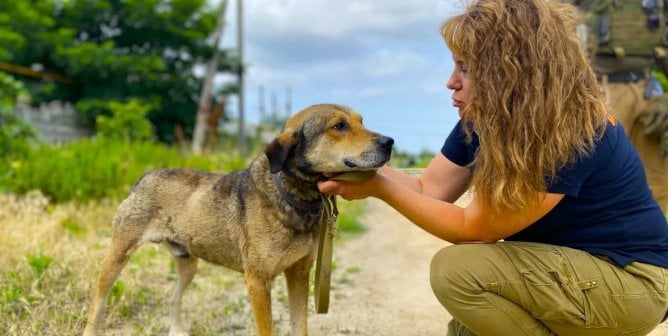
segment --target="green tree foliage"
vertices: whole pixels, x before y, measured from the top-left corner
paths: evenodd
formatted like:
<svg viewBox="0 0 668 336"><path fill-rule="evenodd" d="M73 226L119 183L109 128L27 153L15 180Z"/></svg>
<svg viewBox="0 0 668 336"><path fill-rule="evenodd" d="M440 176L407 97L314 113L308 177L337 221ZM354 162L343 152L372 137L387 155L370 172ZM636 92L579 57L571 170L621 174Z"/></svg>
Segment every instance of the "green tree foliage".
<svg viewBox="0 0 668 336"><path fill-rule="evenodd" d="M61 76L45 76L52 79L23 77L35 103L56 100L72 101L92 126L98 115L112 115L112 102L127 102L135 98L151 103L152 108L149 117L156 127L158 137L165 142L175 141L173 131L176 124L183 126L188 135L192 130L201 83L192 69L206 63L213 53L210 37L216 23L216 9L207 7L207 0L0 0L0 61L24 67L42 73L54 73ZM217 71L240 72L239 63L233 52L226 51Z"/></svg>
<svg viewBox="0 0 668 336"><path fill-rule="evenodd" d="M145 117L152 108L152 106L137 99L134 99L127 103L111 102L109 105L112 112L112 116L101 115L97 116L96 124L99 136L112 139L131 140L151 140L154 136L153 126Z"/></svg>
<svg viewBox="0 0 668 336"><path fill-rule="evenodd" d="M17 160L24 156L29 149L29 141L35 138L35 134L31 127L16 116L13 107L17 98L26 95L24 86L10 75L0 72L0 172L7 172L9 167Z"/></svg>

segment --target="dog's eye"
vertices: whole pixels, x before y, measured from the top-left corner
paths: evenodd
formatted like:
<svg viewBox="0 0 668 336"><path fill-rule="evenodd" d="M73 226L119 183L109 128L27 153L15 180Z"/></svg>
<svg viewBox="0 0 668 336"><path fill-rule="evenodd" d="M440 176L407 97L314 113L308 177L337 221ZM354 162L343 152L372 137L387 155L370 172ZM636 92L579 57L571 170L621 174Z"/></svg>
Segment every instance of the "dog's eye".
<svg viewBox="0 0 668 336"><path fill-rule="evenodd" d="M348 128L348 124L346 122L342 121L338 122L332 127L335 130L340 130L338 131L344 130Z"/></svg>

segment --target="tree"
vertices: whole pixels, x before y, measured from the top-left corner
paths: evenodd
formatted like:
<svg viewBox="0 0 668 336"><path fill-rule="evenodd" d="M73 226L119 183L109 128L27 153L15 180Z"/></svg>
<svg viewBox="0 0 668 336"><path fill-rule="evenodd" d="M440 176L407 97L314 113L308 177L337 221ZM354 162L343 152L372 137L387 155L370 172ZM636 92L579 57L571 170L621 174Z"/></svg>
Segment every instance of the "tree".
<svg viewBox="0 0 668 336"><path fill-rule="evenodd" d="M217 21L216 28L213 34L214 53L207 65L203 83L199 99L194 128L192 145L192 149L195 154L201 154L203 150L205 142L205 135L210 127L208 120L211 116L212 87L217 65L221 56L218 47L224 31L227 0L222 0L219 10L219 15Z"/></svg>
<svg viewBox="0 0 668 336"><path fill-rule="evenodd" d="M35 139L35 134L31 127L19 118L17 116L13 108L17 99L27 100L27 94L24 89L23 84L7 74L0 72L0 181L9 177L10 167L16 164L29 150L29 143Z"/></svg>
<svg viewBox="0 0 668 336"><path fill-rule="evenodd" d="M54 73L70 81L47 77L36 80L24 75L16 76L24 81L35 103L54 100L72 101L91 126L98 115L111 115L111 103L138 99L154 107L148 115L156 128L158 137L165 142L175 142L174 128L178 126L188 135L192 134L201 82L195 75L194 69L205 64L214 53L210 36L216 24L216 11L207 7L206 0L24 0L20 1L0 1L0 61L42 72ZM223 50L217 71L237 72L242 70L232 50Z"/></svg>

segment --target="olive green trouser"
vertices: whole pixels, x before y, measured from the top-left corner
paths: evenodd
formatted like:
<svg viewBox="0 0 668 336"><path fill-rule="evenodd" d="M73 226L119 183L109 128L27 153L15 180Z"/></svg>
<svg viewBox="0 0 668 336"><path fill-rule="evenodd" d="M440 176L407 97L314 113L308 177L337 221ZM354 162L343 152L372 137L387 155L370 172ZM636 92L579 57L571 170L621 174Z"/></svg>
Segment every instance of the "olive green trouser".
<svg viewBox="0 0 668 336"><path fill-rule="evenodd" d="M662 321L668 309L668 269L636 262L622 268L602 258L595 257L583 251L545 244L518 242L500 242L493 244L464 244L449 246L441 250L434 256L431 266L431 284L436 297L454 318L449 327L449 335L508 336L531 335L566 335L583 336L616 335L646 335Z"/></svg>

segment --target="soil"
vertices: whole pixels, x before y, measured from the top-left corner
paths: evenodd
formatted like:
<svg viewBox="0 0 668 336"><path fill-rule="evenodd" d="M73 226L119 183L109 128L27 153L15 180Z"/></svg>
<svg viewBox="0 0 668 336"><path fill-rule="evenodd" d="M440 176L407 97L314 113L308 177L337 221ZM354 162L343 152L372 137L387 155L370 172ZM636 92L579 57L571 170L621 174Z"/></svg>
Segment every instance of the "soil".
<svg viewBox="0 0 668 336"><path fill-rule="evenodd" d="M433 295L429 283L429 266L432 256L441 248L449 244L432 236L409 222L392 208L377 200L369 200L367 210L362 221L368 230L365 234L334 244L334 263L339 266L333 270L329 314L315 315L311 309L309 321L310 335L420 336L447 335L447 324L452 318L442 307ZM664 323L652 332L650 336L668 336L668 323Z"/></svg>
<svg viewBox="0 0 668 336"><path fill-rule="evenodd" d="M312 315L309 321L311 334L316 335L399 335L404 336L445 335L450 317L433 295L429 282L429 266L432 255L447 244L423 231L406 220L392 208L377 200L370 200L362 222L368 230L365 234L334 246L333 254L336 264L346 266L334 269L332 277L333 283L330 302L329 313L324 315ZM347 282L337 281L342 277L350 278ZM349 268L358 270L351 274Z"/></svg>

